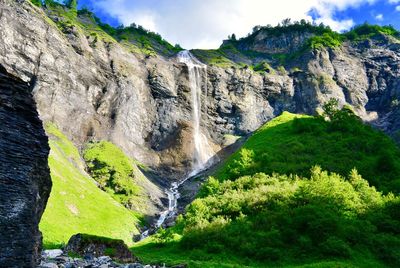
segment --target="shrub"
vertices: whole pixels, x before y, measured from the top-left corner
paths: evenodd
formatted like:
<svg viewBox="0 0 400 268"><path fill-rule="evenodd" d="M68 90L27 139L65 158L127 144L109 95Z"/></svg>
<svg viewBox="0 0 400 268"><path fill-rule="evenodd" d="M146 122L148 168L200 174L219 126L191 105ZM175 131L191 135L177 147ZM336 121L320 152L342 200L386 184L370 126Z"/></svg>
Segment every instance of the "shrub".
<svg viewBox="0 0 400 268"><path fill-rule="evenodd" d="M382 217L393 222L393 226L400 224L397 209L391 209L394 199L397 207L400 199L391 195L384 196L372 187L354 169L346 179L339 175L323 171L318 167L313 167L310 178L301 178L290 176L257 174L257 175L241 177L233 181L214 182L206 186L210 188L212 184L217 188L197 200L187 207L187 212L179 223L184 226L182 239L180 243L181 248L187 250L203 250L208 254L233 254L262 261L276 261L295 262L319 259L334 258L353 259L356 249L363 248L363 254L372 254L390 265L398 265L397 253L400 248L397 238L390 240L392 231L379 228Z"/></svg>

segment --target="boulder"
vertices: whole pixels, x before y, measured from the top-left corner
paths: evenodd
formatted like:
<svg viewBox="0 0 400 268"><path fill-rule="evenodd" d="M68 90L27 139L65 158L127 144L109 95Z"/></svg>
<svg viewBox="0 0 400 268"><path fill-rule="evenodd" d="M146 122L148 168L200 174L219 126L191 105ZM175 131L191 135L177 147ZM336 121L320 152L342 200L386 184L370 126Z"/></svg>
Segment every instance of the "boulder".
<svg viewBox="0 0 400 268"><path fill-rule="evenodd" d="M105 264L112 259L123 263L134 262L137 260L130 251L126 244L121 240L91 235L85 234L76 234L71 237L65 249L68 254L75 254L81 256L90 256L97 257L99 261L103 264Z"/></svg>

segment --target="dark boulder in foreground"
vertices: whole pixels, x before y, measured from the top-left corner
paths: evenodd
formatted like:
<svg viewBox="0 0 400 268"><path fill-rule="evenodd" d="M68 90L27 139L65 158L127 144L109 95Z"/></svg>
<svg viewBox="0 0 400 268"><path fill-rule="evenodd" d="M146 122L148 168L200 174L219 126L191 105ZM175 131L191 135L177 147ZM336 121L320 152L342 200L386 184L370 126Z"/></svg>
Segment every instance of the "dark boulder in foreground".
<svg viewBox="0 0 400 268"><path fill-rule="evenodd" d="M119 262L125 263L132 262L136 261L136 259L132 254L126 244L121 240L108 238L85 234L76 234L71 237L65 249L68 254L71 254L86 257L100 257L106 255Z"/></svg>
<svg viewBox="0 0 400 268"><path fill-rule="evenodd" d="M47 159L49 152L48 140L38 115L29 84L11 75L0 65L0 250L0 267L34 267L39 260L42 240L38 225L45 207L51 188L51 182Z"/></svg>

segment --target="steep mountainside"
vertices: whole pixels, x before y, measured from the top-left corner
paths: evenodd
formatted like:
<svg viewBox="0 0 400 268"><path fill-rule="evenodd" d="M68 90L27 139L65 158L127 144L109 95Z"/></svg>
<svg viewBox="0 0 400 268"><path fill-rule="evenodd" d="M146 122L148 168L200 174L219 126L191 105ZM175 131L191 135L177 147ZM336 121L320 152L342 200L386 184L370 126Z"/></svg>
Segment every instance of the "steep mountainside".
<svg viewBox="0 0 400 268"><path fill-rule="evenodd" d="M168 53L158 54L160 47L148 54L145 49L148 42L138 42L137 32L126 32L137 37L136 39L122 33L113 33L118 42L103 30L89 12L81 12L76 18L58 5L40 9L27 2L3 1L8 8L3 11L1 19L3 41L0 45L0 61L8 71L24 80L34 82L34 92L41 117L46 121L54 121L79 147L91 140L109 140L121 147L126 153L154 169L165 178L178 179L190 170L192 155L192 128L190 88L187 68ZM267 61L272 52L276 58L284 52L301 51L294 59L282 61L282 67L272 60L270 68L250 68L233 59L226 59L230 64L208 66L204 79L202 99L203 104L202 131L216 152L221 148L226 134L243 135L252 131L285 110L298 113L313 114L318 107L331 97L338 98L341 104L349 103L362 118L375 124L394 135L398 126L399 67L400 45L397 38L383 33L361 41L347 39L337 47L320 46L316 49L298 50L312 34L306 31L293 32L289 30L271 39L260 30L252 40L242 40L235 49L242 53L252 51ZM280 49L288 43L292 44L288 51ZM211 51L193 51L205 55ZM172 51L170 46L164 44L167 51Z"/></svg>

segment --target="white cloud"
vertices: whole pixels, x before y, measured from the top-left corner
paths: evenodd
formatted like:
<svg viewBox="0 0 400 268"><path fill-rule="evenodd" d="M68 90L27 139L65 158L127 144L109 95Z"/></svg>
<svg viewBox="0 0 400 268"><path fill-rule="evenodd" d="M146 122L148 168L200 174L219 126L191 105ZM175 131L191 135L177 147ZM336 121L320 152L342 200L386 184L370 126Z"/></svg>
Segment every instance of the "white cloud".
<svg viewBox="0 0 400 268"><path fill-rule="evenodd" d="M384 19L383 14L377 14L375 17L376 20L378 21L382 21Z"/></svg>
<svg viewBox="0 0 400 268"><path fill-rule="evenodd" d="M389 0L389 3L393 4L397 4L400 3L400 0Z"/></svg>
<svg viewBox="0 0 400 268"><path fill-rule="evenodd" d="M400 5L398 6L396 6L395 10L399 12L400 12Z"/></svg>
<svg viewBox="0 0 400 268"><path fill-rule="evenodd" d="M276 24L286 18L297 20L303 19L312 20L309 14L311 9L317 16L316 22L327 24L334 30L341 31L348 29L354 25L354 21L350 19L338 20L334 18L335 11L342 11L350 7L357 7L363 4L376 2L377 0L274 0L178 0L171 1L162 0L92 0L95 9L100 9L121 21L125 26L133 22L153 31L160 33L164 38L172 43L178 43L187 48L217 48L229 34L235 33L239 37L243 36L250 32L253 26L258 25Z"/></svg>

